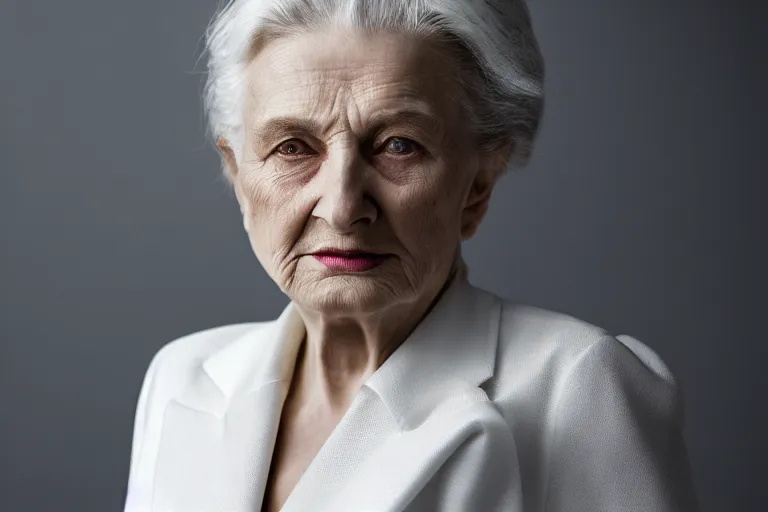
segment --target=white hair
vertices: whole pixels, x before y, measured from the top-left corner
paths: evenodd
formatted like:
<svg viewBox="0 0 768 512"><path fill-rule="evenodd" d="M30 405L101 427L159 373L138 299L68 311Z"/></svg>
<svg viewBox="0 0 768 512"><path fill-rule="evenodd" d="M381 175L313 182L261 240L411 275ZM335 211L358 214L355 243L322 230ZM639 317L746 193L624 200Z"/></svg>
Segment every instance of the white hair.
<svg viewBox="0 0 768 512"><path fill-rule="evenodd" d="M424 37L443 43L461 68L459 80L464 91L460 102L473 127L479 150L490 150L514 143L509 163L513 167L523 167L529 159L543 110L544 64L531 24L528 8L524 0L228 0L214 17L206 33L206 49L208 56L208 72L203 101L213 140L225 139L239 161L243 140L243 104L246 66L259 50L272 40L330 26L341 27L369 32L380 31Z"/></svg>

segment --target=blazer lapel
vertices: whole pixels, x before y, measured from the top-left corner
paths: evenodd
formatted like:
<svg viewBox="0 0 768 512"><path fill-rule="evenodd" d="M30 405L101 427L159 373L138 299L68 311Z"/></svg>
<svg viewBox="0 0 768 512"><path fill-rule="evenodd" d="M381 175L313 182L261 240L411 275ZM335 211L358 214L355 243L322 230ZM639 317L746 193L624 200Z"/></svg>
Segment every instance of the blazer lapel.
<svg viewBox="0 0 768 512"><path fill-rule="evenodd" d="M258 510L263 496L283 403L286 396L299 344L303 338L303 325L294 309L289 306L275 322L257 327L204 361L183 394L169 401L164 414L162 433L155 470L153 510L251 512Z"/></svg>
<svg viewBox="0 0 768 512"><path fill-rule="evenodd" d="M471 449L474 455L466 459L470 467L490 467L497 461L516 465L514 443L506 423L479 386L493 375L501 307L497 298L468 284L465 264L459 258L459 271L440 299L410 336L361 387L350 407L288 497L282 512L402 511L451 458L464 457ZM260 509L283 405L292 376L296 356L305 331L297 310L291 303L275 322L258 327L205 360L185 393L167 403L155 472L154 510L252 512ZM496 466L497 471L509 471L508 467Z"/></svg>
<svg viewBox="0 0 768 512"><path fill-rule="evenodd" d="M432 310L408 338L363 385L349 409L301 478L282 509L283 512L320 511L349 512L372 511L390 512L403 511L450 457L462 457L474 449L474 454L466 460L469 468L493 465L497 471L516 472L517 460L511 430L479 386L493 375L498 338L501 304L494 296L471 286L467 281L466 268L461 261L459 273ZM515 474L509 474L509 484L499 489L497 501L512 504L518 501ZM511 505L504 510L515 510Z"/></svg>

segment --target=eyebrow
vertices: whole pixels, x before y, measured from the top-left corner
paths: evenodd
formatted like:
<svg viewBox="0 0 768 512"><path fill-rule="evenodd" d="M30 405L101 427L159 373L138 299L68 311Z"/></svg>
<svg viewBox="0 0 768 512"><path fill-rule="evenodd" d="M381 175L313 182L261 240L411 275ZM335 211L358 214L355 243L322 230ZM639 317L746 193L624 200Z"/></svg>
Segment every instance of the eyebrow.
<svg viewBox="0 0 768 512"><path fill-rule="evenodd" d="M375 112L368 118L368 132L375 132L388 125L399 124L415 124L421 126L427 136L442 135L444 127L439 118L424 110L410 108L412 109L382 109ZM282 134L290 132L298 132L319 133L323 131L322 124L314 120L291 116L280 116L265 120L251 131L255 141L266 144L277 138Z"/></svg>

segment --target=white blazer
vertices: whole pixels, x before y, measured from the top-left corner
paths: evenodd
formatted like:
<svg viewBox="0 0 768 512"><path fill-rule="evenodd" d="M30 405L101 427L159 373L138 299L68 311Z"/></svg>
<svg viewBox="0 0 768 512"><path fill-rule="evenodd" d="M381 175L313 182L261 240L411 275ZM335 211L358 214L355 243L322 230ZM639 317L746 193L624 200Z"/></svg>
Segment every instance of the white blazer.
<svg viewBox="0 0 768 512"><path fill-rule="evenodd" d="M614 336L600 328L561 313L507 301L471 285L462 269L430 313L409 337L362 386L352 404L287 499L282 512L654 512L693 511L697 509L681 432L683 420L681 397L672 375L655 352L627 335ZM138 399L125 512L259 512L280 416L305 326L291 303L276 321L230 325L190 334L165 345L151 361Z"/></svg>

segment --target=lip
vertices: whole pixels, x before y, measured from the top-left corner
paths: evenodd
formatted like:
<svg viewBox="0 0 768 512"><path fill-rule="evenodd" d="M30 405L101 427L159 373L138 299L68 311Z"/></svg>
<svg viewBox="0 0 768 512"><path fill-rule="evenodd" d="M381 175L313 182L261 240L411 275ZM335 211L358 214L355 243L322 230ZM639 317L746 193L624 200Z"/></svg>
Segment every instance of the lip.
<svg viewBox="0 0 768 512"><path fill-rule="evenodd" d="M365 256L384 256L384 254L376 253L372 251L359 250L357 249L351 250L347 250L332 248L324 248L316 251L312 253L313 255L332 256L346 257Z"/></svg>
<svg viewBox="0 0 768 512"><path fill-rule="evenodd" d="M331 248L327 249L322 249L311 254L314 258L328 268L332 270L347 272L363 272L379 266L390 256L386 254L381 254L359 250L345 250Z"/></svg>

